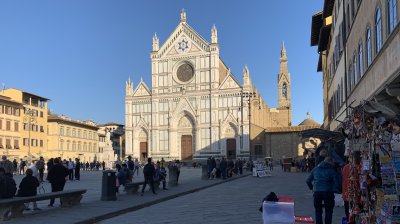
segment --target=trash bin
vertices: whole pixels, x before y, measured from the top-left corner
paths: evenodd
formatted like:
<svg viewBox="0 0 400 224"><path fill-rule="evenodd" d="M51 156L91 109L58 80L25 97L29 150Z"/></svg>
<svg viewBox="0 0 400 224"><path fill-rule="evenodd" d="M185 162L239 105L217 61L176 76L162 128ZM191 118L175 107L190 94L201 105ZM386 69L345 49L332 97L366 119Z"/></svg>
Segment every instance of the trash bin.
<svg viewBox="0 0 400 224"><path fill-rule="evenodd" d="M201 179L205 180L209 179L208 172L208 166L206 165L202 165L202 174Z"/></svg>
<svg viewBox="0 0 400 224"><path fill-rule="evenodd" d="M102 189L101 200L104 201L114 201L117 199L116 196L116 172L111 170L106 170L108 171L103 171L102 184Z"/></svg>
<svg viewBox="0 0 400 224"><path fill-rule="evenodd" d="M178 167L174 166L171 166L167 169L169 169L169 180L168 185L170 186L174 186L178 185Z"/></svg>

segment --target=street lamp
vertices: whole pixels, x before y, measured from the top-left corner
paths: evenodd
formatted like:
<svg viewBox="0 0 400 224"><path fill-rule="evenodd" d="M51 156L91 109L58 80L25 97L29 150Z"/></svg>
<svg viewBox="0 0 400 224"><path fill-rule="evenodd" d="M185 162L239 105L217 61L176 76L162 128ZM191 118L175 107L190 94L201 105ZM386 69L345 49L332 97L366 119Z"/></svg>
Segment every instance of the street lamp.
<svg viewBox="0 0 400 224"><path fill-rule="evenodd" d="M241 110L241 115L243 119L243 109L240 108L242 108L244 103L246 103L247 104L249 109L248 111L249 129L249 149L250 159L252 159L251 156L251 106L252 98L253 98L257 97L257 93L255 91L251 92L242 92L241 95L242 96L241 107L239 107L239 110ZM243 125L241 125L242 133L242 139L243 137ZM241 141L241 148L243 145L243 138ZM261 105L259 103L259 108L257 109L261 109Z"/></svg>
<svg viewBox="0 0 400 224"><path fill-rule="evenodd" d="M36 124L36 120L35 115L36 117L36 111L32 109L26 108L25 109L24 123L28 122L28 159L31 164L32 160L32 155L30 150L31 142L30 132L31 130L31 124Z"/></svg>

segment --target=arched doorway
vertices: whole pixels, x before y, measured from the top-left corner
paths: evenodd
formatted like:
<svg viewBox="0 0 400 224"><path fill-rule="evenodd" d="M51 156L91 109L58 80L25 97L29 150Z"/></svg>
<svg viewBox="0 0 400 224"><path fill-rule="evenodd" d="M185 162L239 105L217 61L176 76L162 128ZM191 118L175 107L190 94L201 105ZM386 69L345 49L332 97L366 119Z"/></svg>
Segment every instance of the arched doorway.
<svg viewBox="0 0 400 224"><path fill-rule="evenodd" d="M234 124L230 123L227 125L223 133L226 140L226 157L229 159L236 159L237 151L237 140L238 134L237 129Z"/></svg>
<svg viewBox="0 0 400 224"><path fill-rule="evenodd" d="M147 133L143 128L139 134L139 143L140 157L140 161L145 162L148 157L148 143L147 141L148 137Z"/></svg>
<svg viewBox="0 0 400 224"><path fill-rule="evenodd" d="M193 134L194 136L193 129L194 123L192 119L188 115L184 115L179 121L178 126L178 132L180 137L180 141L181 145L180 144L181 154L181 160L192 160L193 158L193 148L194 150L193 143Z"/></svg>

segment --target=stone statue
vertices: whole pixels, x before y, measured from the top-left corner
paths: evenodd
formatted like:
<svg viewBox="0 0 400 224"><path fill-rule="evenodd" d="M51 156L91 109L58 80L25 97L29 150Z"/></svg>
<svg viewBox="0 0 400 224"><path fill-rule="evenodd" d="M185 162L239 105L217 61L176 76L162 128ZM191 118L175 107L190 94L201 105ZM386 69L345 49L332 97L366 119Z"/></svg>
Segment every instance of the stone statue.
<svg viewBox="0 0 400 224"><path fill-rule="evenodd" d="M106 142L107 146L111 146L112 144L111 138L111 134L109 130L107 128L106 131Z"/></svg>

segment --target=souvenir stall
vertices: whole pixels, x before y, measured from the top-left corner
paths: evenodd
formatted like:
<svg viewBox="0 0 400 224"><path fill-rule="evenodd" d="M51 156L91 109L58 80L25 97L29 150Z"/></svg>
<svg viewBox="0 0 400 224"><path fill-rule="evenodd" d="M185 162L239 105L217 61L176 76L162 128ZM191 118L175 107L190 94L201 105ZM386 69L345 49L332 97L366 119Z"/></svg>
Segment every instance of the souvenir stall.
<svg viewBox="0 0 400 224"><path fill-rule="evenodd" d="M358 107L353 109L343 125L345 139L345 155L349 157L351 167L348 182L348 191L350 207L350 212L349 223L365 224L369 223L390 224L400 224L400 205L399 201L400 185L400 123L397 114L382 105L369 101L367 101Z"/></svg>

